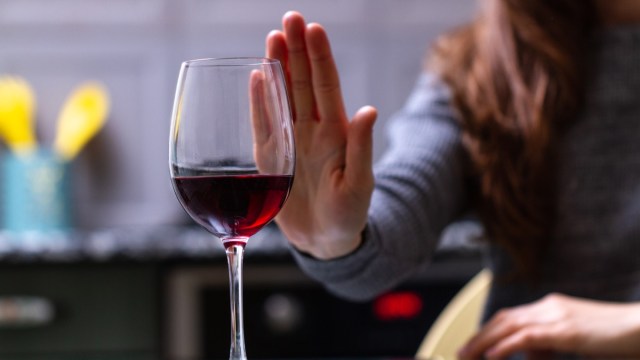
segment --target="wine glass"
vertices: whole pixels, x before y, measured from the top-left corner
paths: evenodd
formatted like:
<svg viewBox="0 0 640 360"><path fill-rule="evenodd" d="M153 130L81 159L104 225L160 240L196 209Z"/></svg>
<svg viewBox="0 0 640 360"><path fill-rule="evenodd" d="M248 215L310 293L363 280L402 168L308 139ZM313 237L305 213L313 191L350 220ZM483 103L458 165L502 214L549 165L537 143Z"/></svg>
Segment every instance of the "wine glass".
<svg viewBox="0 0 640 360"><path fill-rule="evenodd" d="M292 186L295 162L295 150L292 119L286 91L283 71L279 61L265 58L222 58L186 61L182 64L178 81L172 117L170 137L170 172L175 193L182 206L195 222L222 240L226 253L229 267L231 310L231 340L230 359L246 359L244 342L242 300L242 262L245 245L248 239L274 218L284 204Z"/></svg>

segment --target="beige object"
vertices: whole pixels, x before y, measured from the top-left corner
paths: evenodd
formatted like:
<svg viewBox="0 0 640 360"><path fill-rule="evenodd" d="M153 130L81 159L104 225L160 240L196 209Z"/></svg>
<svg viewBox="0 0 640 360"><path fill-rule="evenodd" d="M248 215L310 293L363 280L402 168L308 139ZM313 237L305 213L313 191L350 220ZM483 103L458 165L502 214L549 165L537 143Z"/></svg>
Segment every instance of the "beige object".
<svg viewBox="0 0 640 360"><path fill-rule="evenodd" d="M456 359L458 350L474 335L478 328L492 279L492 273L485 268L476 275L461 289L440 314L428 332L416 355L417 359L449 360Z"/></svg>

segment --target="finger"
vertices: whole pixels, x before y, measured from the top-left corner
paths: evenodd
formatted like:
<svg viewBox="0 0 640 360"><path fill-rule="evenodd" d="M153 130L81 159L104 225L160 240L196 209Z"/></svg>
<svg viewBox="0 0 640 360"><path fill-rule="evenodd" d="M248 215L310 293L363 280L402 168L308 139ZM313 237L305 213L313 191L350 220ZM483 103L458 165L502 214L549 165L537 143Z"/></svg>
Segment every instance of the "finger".
<svg viewBox="0 0 640 360"><path fill-rule="evenodd" d="M286 66L287 54L287 46L285 36L280 30L273 30L267 35L266 42L266 57L278 60L281 62L282 66Z"/></svg>
<svg viewBox="0 0 640 360"><path fill-rule="evenodd" d="M348 184L352 186L367 186L372 189L373 187L372 162L373 134L373 128L377 115L377 110L373 107L369 106L365 106L358 111L349 125L346 151L345 178ZM366 181L370 183L363 183Z"/></svg>
<svg viewBox="0 0 640 360"><path fill-rule="evenodd" d="M285 37L281 31L277 30L273 30L267 35L266 42L266 57L269 58L278 60L280 62L282 69L285 74L287 89L291 89L290 77L288 73L287 56L287 47ZM293 115L295 119L295 114L293 114ZM288 94L289 96L292 94Z"/></svg>
<svg viewBox="0 0 640 360"><path fill-rule="evenodd" d="M285 14L283 21L284 32L287 46L288 68L291 80L291 87L296 117L296 121L307 121L313 119L314 111L314 103L309 62L305 38L305 21L301 14L292 11Z"/></svg>
<svg viewBox="0 0 640 360"><path fill-rule="evenodd" d="M520 351L549 350L562 350L560 349L555 349L556 344L556 340L561 338L561 334L554 330L554 326L542 325L533 325L524 328L501 340L486 352L486 356L491 359L501 359Z"/></svg>
<svg viewBox="0 0 640 360"><path fill-rule="evenodd" d="M466 359L478 358L502 339L519 330L523 325L523 320L519 319L516 309L506 309L500 311L487 322L467 343L459 353L459 357Z"/></svg>
<svg viewBox="0 0 640 360"><path fill-rule="evenodd" d="M255 142L257 146L264 144L268 139L271 134L271 123L267 106L266 98L265 79L265 74L261 71L255 70L250 73L250 111L252 124L252 128Z"/></svg>
<svg viewBox="0 0 640 360"><path fill-rule="evenodd" d="M328 37L323 27L315 23L307 25L306 34L306 39L311 67L312 81L313 90L317 104L317 108L321 119L332 120L340 120L344 119L344 109L337 68L332 54Z"/></svg>

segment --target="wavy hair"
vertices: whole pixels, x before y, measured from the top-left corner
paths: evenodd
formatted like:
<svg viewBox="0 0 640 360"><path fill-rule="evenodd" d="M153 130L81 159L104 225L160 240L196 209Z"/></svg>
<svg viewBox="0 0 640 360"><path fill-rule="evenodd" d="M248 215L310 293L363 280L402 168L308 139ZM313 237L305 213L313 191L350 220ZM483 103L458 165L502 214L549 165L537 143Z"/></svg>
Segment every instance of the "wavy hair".
<svg viewBox="0 0 640 360"><path fill-rule="evenodd" d="M595 6L592 0L483 0L477 17L471 23L440 38L435 45L426 65L435 72L452 88L454 105L459 113L463 131L463 141L472 163L477 209L486 229L488 239L503 247L514 259L515 275L524 275L530 278L535 276L535 263L543 254L554 227L555 203L554 147L564 130L575 118L581 107L586 79L586 54L589 38L595 23Z"/></svg>

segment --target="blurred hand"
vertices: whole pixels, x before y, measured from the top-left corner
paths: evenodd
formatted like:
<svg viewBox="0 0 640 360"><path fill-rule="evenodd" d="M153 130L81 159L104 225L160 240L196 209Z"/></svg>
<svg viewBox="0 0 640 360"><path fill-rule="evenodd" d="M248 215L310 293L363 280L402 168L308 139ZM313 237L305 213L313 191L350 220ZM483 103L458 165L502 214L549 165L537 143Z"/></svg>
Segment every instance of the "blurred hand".
<svg viewBox="0 0 640 360"><path fill-rule="evenodd" d="M500 311L470 340L460 353L462 359L477 359L481 358L498 359L504 358L516 352L524 352L534 357L544 352L551 351L601 357L640 357L640 304L627 304L609 303L586 300L555 294L551 294L536 302Z"/></svg>
<svg viewBox="0 0 640 360"><path fill-rule="evenodd" d="M274 100L278 95L266 78L265 72L259 70L255 70L251 73L249 86L250 92L250 109L252 125L252 131L254 142L254 157L259 173L266 174L279 174L285 169L291 169L291 162L287 157L279 156L274 156L274 154L287 151L281 147L286 146L287 141L283 141L282 133L274 130L280 120L279 111L274 110Z"/></svg>
<svg viewBox="0 0 640 360"><path fill-rule="evenodd" d="M295 180L290 197L276 220L285 235L297 249L320 259L329 259L348 254L357 248L361 241L361 233L366 225L367 215L374 183L372 171L372 130L377 114L373 107L362 107L349 123L343 104L338 75L326 33L321 25L312 23L307 25L302 15L296 12L288 12L283 18L283 31L275 30L269 33L266 40L266 56L280 60L286 74L294 119L297 156Z"/></svg>

